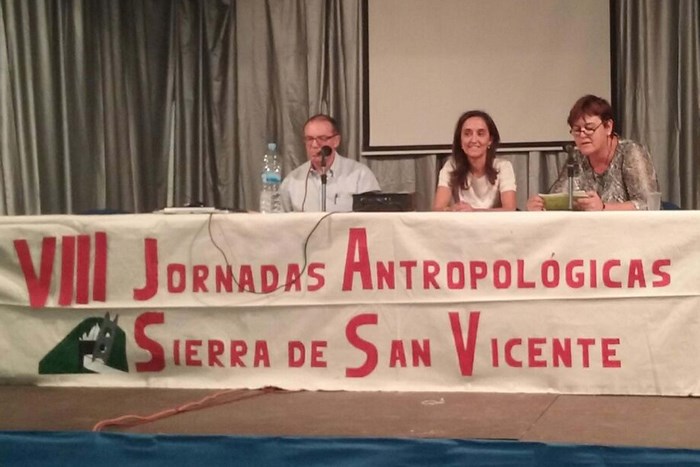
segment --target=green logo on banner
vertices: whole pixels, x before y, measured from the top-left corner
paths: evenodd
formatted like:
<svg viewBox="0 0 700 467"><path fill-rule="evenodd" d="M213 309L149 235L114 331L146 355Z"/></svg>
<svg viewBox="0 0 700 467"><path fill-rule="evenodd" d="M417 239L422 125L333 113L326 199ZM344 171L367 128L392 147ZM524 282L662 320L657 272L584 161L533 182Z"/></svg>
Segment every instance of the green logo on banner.
<svg viewBox="0 0 700 467"><path fill-rule="evenodd" d="M85 319L77 326L39 362L39 374L63 374L128 372L128 363L126 357L126 340L124 331L117 326L118 314L112 321L108 312L104 318L93 317Z"/></svg>

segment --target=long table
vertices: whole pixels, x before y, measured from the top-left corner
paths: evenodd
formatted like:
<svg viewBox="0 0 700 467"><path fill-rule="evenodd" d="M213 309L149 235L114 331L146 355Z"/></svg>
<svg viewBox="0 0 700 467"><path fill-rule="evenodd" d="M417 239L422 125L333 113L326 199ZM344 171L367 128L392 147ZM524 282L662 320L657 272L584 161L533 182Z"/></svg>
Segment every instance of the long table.
<svg viewBox="0 0 700 467"><path fill-rule="evenodd" d="M252 388L274 386L289 389L330 390L536 392L612 394L696 395L700 376L700 213L691 211L657 212L430 213L168 214L0 217L0 383L82 386L227 387Z"/></svg>

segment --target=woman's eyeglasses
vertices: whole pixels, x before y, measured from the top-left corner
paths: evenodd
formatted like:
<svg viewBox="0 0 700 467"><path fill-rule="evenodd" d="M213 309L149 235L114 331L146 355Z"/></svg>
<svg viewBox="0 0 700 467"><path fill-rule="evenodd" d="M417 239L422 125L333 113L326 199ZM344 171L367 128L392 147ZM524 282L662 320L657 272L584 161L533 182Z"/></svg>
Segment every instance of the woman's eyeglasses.
<svg viewBox="0 0 700 467"><path fill-rule="evenodd" d="M569 133L575 136L584 134L587 135L592 135L604 122L602 121L597 125L590 124L582 127L572 126Z"/></svg>

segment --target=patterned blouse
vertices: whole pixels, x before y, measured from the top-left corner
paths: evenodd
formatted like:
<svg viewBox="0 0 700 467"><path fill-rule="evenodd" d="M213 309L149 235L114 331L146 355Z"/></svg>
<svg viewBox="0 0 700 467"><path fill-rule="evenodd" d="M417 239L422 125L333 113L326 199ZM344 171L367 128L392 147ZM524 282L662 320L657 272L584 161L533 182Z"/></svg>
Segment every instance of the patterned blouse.
<svg viewBox="0 0 700 467"><path fill-rule="evenodd" d="M587 158L576 149L575 153L576 169L574 177L574 190L596 191L603 202L611 202L620 203L631 200L637 210L645 210L647 206L647 194L658 190L657 176L649 152L641 145L631 140L624 140L620 139L608 168L601 174L596 174ZM564 193L568 191L568 179L566 166L564 166L557 180L551 188L550 193Z"/></svg>

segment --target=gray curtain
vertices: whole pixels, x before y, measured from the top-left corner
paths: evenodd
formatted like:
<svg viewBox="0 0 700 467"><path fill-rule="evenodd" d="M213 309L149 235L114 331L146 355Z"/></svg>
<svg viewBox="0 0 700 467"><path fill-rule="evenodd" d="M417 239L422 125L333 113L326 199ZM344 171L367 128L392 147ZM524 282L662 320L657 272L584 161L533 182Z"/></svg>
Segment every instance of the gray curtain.
<svg viewBox="0 0 700 467"><path fill-rule="evenodd" d="M20 214L79 212L99 207L139 210L155 200L163 159L165 112L168 96L169 19L173 12L166 2L118 1L1 1L0 6L0 129L1 173L3 185L0 193L3 213Z"/></svg>
<svg viewBox="0 0 700 467"><path fill-rule="evenodd" d="M78 213L101 209L141 212L198 201L210 205L249 210L257 206L262 157L267 141L276 141L280 147L286 173L305 160L300 128L311 113L328 112L341 122L345 155L359 159L361 53L359 0L262 1L258 0L84 0L44 1L0 0L0 214Z"/></svg>
<svg viewBox="0 0 700 467"><path fill-rule="evenodd" d="M618 0L613 3L618 27L615 33L618 78L615 93L622 135L641 142L649 147L657 169L660 185L665 198L678 204L685 209L697 209L700 205L700 2L696 0L661 1L657 0Z"/></svg>

